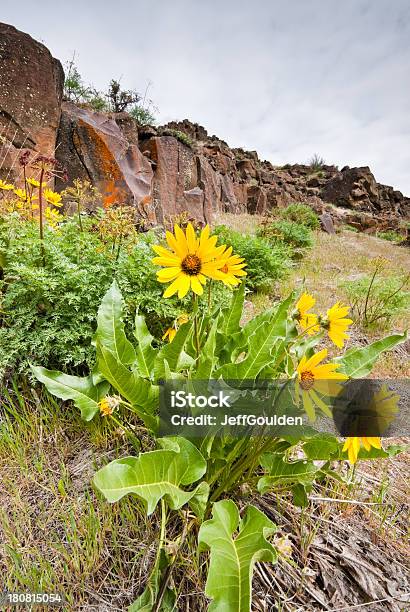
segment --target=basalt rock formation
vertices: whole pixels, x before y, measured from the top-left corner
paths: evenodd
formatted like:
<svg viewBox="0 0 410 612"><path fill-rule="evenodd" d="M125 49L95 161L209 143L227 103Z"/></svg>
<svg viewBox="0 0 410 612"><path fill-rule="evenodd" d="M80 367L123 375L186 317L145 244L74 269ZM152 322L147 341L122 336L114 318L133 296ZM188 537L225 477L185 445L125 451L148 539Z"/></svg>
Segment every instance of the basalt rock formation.
<svg viewBox="0 0 410 612"><path fill-rule="evenodd" d="M64 73L60 62L52 56L47 48L27 34L19 31L12 26L0 22L0 120L1 174L13 179L18 172L17 155L22 148L40 151L46 155L54 155L57 132L60 120Z"/></svg>
<svg viewBox="0 0 410 612"><path fill-rule="evenodd" d="M153 172L150 162L142 153L138 146L138 135L136 125L132 118L126 113L120 113L112 116L76 106L68 102L63 102L56 154L57 159L66 167L70 182L77 178L90 180L101 192L104 206L116 203L141 205L144 200L149 201L152 186ZM57 187L64 187L59 181Z"/></svg>
<svg viewBox="0 0 410 612"><path fill-rule="evenodd" d="M115 203L133 205L148 225L163 223L182 212L204 223L210 221L215 212L266 214L273 209L297 202L308 204L327 220L327 227L347 222L363 231L398 228L403 219L410 219L410 199L391 187L377 183L368 167L339 169L335 166L325 165L319 168L298 164L278 167L259 159L257 152L230 147L218 137L209 135L203 127L189 121L173 122L161 127L138 127L127 113L114 114L97 112L70 102L62 102L63 74L60 62L54 59L45 47L11 26L0 23L0 156L4 161L0 170L0 178L13 178L16 168L16 153L21 148L29 148L47 154L53 153L67 169L70 183L76 178L89 179L101 191L103 204L107 206Z"/></svg>

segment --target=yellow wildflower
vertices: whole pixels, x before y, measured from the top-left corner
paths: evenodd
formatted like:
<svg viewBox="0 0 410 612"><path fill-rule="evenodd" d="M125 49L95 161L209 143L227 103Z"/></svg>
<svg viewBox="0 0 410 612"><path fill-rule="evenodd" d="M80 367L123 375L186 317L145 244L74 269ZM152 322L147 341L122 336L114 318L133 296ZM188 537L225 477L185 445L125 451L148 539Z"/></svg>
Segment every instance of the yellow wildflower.
<svg viewBox="0 0 410 612"><path fill-rule="evenodd" d="M297 368L297 376L295 384L295 391L296 399L298 404L302 400L303 407L309 418L312 423L315 419L315 405L329 416L333 416L330 410L318 394L325 395L328 397L336 397L343 389L342 385L336 381L348 380L348 376L335 370L340 366L334 363L320 364L326 357L328 352L327 349L323 349L309 358L303 356Z"/></svg>
<svg viewBox="0 0 410 612"><path fill-rule="evenodd" d="M208 225L203 229L199 238L196 237L195 232L190 222L184 232L176 223L173 234L167 230L166 239L170 250L156 244L152 247L159 257L152 258L153 263L164 267L157 274L158 281L162 283L171 283L163 294L166 298L178 293L178 298L183 298L190 289L197 295L202 295L207 278L222 279L219 270L223 263L220 258L226 246L216 247L217 236L209 236L210 230Z"/></svg>
<svg viewBox="0 0 410 612"><path fill-rule="evenodd" d="M28 196L29 197L25 189L17 188L14 190L15 195L21 199L26 200L28 200Z"/></svg>
<svg viewBox="0 0 410 612"><path fill-rule="evenodd" d="M112 414L119 406L121 402L121 398L118 396L106 396L98 403L99 409L102 416L108 416Z"/></svg>
<svg viewBox="0 0 410 612"><path fill-rule="evenodd" d="M308 335L313 335L319 331L320 327L318 323L318 317L316 314L307 312L316 304L316 299L308 293L304 292L299 299L296 305L297 311L296 318L303 330L307 330L306 331Z"/></svg>
<svg viewBox="0 0 410 612"><path fill-rule="evenodd" d="M182 313L177 319L176 321L178 325L182 325L188 322L189 321L189 317L186 313Z"/></svg>
<svg viewBox="0 0 410 612"><path fill-rule="evenodd" d="M343 348L345 340L349 338L349 335L345 332L353 322L351 319L346 318L349 312L349 306L344 306L337 302L334 306L327 311L327 316L321 321L322 325L326 330L331 341L339 348Z"/></svg>
<svg viewBox="0 0 410 612"><path fill-rule="evenodd" d="M14 190L15 186L2 180L0 180L0 189L5 190L5 191Z"/></svg>
<svg viewBox="0 0 410 612"><path fill-rule="evenodd" d="M52 189L44 189L43 195L48 203L53 205L57 207L61 207L62 205L62 198L60 194L51 190Z"/></svg>
<svg viewBox="0 0 410 612"><path fill-rule="evenodd" d="M40 187L40 182L37 180L33 178L27 178L26 180L28 184L29 184L34 187L38 188ZM46 185L46 182L43 182L41 185Z"/></svg>
<svg viewBox="0 0 410 612"><path fill-rule="evenodd" d="M45 217L47 221L51 227L56 228L59 222L63 221L63 217L58 210L54 209L50 207L46 207L45 212Z"/></svg>
<svg viewBox="0 0 410 612"><path fill-rule="evenodd" d="M348 459L351 464L355 464L357 461L359 452L361 445L368 451L373 447L381 450L381 442L380 437L350 437L346 439L346 440L342 450L348 452Z"/></svg>
<svg viewBox="0 0 410 612"><path fill-rule="evenodd" d="M171 327L167 329L162 337L163 340L168 339L168 342L172 342L175 337L177 330L175 327Z"/></svg>
<svg viewBox="0 0 410 612"><path fill-rule="evenodd" d="M244 263L244 258L242 258L237 255L232 255L232 247L228 247L225 251L221 256L223 264L219 271L223 275L219 277L226 285L230 286L234 286L239 285L241 281L238 277L245 276L247 272L242 269L248 264Z"/></svg>

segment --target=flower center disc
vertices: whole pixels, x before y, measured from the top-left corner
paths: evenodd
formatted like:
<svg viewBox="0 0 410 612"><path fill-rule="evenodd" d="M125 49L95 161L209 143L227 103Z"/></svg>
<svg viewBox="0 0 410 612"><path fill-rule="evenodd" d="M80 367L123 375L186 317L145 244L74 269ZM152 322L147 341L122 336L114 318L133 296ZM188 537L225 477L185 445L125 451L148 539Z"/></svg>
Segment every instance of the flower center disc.
<svg viewBox="0 0 410 612"><path fill-rule="evenodd" d="M228 270L228 265L226 264L219 270L222 272L226 274L228 273L229 269Z"/></svg>
<svg viewBox="0 0 410 612"><path fill-rule="evenodd" d="M198 275L201 270L201 261L197 255L193 254L188 254L181 263L181 267L182 271L189 275Z"/></svg>
<svg viewBox="0 0 410 612"><path fill-rule="evenodd" d="M310 371L306 371L301 373L301 380L300 384L302 388L303 389L307 391L311 389L314 385L315 379L313 373Z"/></svg>

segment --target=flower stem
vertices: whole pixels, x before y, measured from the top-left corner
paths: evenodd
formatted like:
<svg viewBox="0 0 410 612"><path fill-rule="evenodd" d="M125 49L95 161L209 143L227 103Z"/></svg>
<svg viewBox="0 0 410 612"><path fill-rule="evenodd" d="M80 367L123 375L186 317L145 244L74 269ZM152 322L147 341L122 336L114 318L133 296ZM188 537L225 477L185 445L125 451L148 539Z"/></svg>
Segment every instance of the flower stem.
<svg viewBox="0 0 410 612"><path fill-rule="evenodd" d="M39 217L40 239L41 243L40 244L42 265L44 268L46 264L45 260L44 237L44 220L43 216L42 195L42 188L44 173L44 166L42 166L41 169L39 191Z"/></svg>
<svg viewBox="0 0 410 612"><path fill-rule="evenodd" d="M198 321L197 312L195 312L194 321L194 331L196 350L197 360L199 364L200 349L199 330L198 325ZM194 304L194 308L197 304L197 297L195 293L193 298Z"/></svg>
<svg viewBox="0 0 410 612"><path fill-rule="evenodd" d="M83 233L83 228L81 214L81 206L79 198L77 201L77 211L79 224L80 232Z"/></svg>

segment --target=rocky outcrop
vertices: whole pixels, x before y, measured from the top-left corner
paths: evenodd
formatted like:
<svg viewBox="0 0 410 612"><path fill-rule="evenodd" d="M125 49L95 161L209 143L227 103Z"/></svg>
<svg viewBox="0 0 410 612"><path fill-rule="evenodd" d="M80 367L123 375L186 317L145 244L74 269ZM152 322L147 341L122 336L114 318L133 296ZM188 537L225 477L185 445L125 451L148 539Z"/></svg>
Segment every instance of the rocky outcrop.
<svg viewBox="0 0 410 612"><path fill-rule="evenodd" d="M16 158L20 148L31 148L46 154L54 154L67 169L70 183L76 178L89 179L101 192L104 205L119 204L133 205L148 224L163 223L182 212L204 223L211 221L215 212L266 214L271 210L294 203L306 203L318 212L326 222L328 230L335 224L348 223L361 230L371 232L379 228L396 229L403 218L410 219L410 199L391 187L379 184L368 167L339 169L335 166L325 165L318 168L299 164L278 167L259 159L257 152L231 147L217 136L210 136L203 127L187 120L169 123L162 127L137 127L133 119L126 113L113 114L101 113L66 102L62 103L63 73L61 65L44 46L11 26L0 24L0 128L3 164L0 170L0 178L9 177L17 167Z"/></svg>
<svg viewBox="0 0 410 612"><path fill-rule="evenodd" d="M62 113L56 153L56 157L67 169L70 183L77 178L90 180L102 194L104 205L116 204L126 204L141 207L148 202L151 196L153 173L150 161L142 153L138 146L138 133L135 123L130 116L124 113L112 116L76 106L65 101L62 105ZM140 213L144 214L142 207Z"/></svg>
<svg viewBox="0 0 410 612"><path fill-rule="evenodd" d="M26 34L9 25L0 23L0 113L1 159L5 158L0 171L2 176L14 179L20 171L16 158L21 148L36 150L46 155L54 155L57 131L59 124L64 74L60 62L52 57L47 48Z"/></svg>

